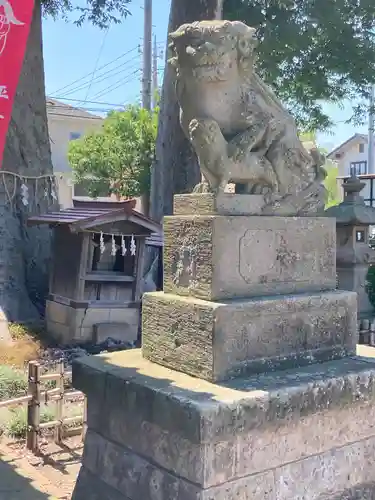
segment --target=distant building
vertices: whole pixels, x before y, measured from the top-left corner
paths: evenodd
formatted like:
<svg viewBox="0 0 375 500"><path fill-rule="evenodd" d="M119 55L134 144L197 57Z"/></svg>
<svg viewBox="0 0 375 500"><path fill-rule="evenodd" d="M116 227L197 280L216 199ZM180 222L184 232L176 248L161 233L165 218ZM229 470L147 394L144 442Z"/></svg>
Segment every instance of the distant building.
<svg viewBox="0 0 375 500"><path fill-rule="evenodd" d="M342 182L353 174L366 182L366 186L361 193L367 205L375 206L375 172L370 169L368 165L368 136L364 134L355 134L346 141L334 149L329 153L328 158L337 164L338 170L338 182L341 192L341 197L343 197Z"/></svg>
<svg viewBox="0 0 375 500"><path fill-rule="evenodd" d="M62 208L68 208L72 206L75 193L75 189L73 183L72 171L67 158L68 149L70 141L78 139L83 135L94 130L98 130L102 125L104 119L83 109L77 108L48 97L46 103L49 134L51 146L51 150L54 173L58 181L59 201Z"/></svg>

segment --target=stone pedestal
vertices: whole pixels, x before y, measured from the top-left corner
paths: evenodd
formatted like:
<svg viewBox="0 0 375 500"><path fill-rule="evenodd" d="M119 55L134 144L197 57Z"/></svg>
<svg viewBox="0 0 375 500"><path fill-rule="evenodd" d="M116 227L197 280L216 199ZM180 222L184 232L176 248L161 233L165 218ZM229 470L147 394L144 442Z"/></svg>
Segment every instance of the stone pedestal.
<svg viewBox="0 0 375 500"><path fill-rule="evenodd" d="M84 359L75 363L73 371L73 384L88 395L88 432L86 437L83 464L72 500L301 500L358 500L373 499L375 494L375 363L365 358L349 358L271 374L233 379L225 384L213 384L154 364L142 358L140 351L136 350Z"/></svg>
<svg viewBox="0 0 375 500"><path fill-rule="evenodd" d="M176 215L165 220L164 292L146 294L143 303L142 349L78 360L73 367L73 384L88 395L88 425L83 464L72 500L285 500L358 499L375 498L375 360L356 356L356 293L335 290L335 221L326 218L258 217L251 202L247 210L240 198L241 215L232 215L240 195L228 195L219 202L210 195L196 195L190 200L185 196L175 199ZM184 212L192 207L199 212L192 215Z"/></svg>

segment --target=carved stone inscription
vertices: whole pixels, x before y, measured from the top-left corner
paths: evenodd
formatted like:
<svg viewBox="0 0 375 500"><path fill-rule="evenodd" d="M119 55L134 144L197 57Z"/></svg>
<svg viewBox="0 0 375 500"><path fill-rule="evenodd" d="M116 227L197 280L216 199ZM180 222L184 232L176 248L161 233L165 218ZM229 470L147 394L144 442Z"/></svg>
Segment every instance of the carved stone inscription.
<svg viewBox="0 0 375 500"><path fill-rule="evenodd" d="M297 238L285 229L252 229L246 231L239 241L239 273L245 282L251 284L263 284L277 282L289 282L293 281L300 282L309 281L312 275L323 272L330 260L330 256L327 251L327 247L323 248L318 242L313 240L307 231L303 238Z"/></svg>

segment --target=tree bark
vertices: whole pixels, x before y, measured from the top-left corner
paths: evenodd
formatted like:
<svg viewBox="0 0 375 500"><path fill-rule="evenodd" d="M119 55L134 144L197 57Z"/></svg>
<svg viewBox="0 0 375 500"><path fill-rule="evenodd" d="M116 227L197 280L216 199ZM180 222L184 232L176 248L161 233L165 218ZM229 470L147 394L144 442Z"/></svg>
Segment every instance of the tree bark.
<svg viewBox="0 0 375 500"><path fill-rule="evenodd" d="M150 204L151 217L160 222L163 216L172 214L173 208L173 195L177 193L190 192L195 185L200 181L200 173L196 156L182 130L179 121L179 110L173 80L173 72L166 63L165 69L161 102L158 133L156 148L156 160L153 166L152 173ZM218 19L222 17L223 0L172 0L169 23L169 32L173 31L183 24L201 20Z"/></svg>
<svg viewBox="0 0 375 500"><path fill-rule="evenodd" d="M10 203L14 187L14 176L1 173L7 170L21 176L36 176L53 174L50 146L47 123L42 38L41 8L40 0L36 0L31 28L21 74L14 103L11 121L9 126L2 168L0 172L0 305L8 321L25 322L38 320L43 313L45 300L48 292L48 272L50 252L50 230L46 227L38 227L28 228L26 224L28 217L34 213L47 210L52 203L43 195L48 181L42 179L38 181L27 181L18 180L16 195ZM20 186L23 182L29 187L29 206L24 207L21 201Z"/></svg>

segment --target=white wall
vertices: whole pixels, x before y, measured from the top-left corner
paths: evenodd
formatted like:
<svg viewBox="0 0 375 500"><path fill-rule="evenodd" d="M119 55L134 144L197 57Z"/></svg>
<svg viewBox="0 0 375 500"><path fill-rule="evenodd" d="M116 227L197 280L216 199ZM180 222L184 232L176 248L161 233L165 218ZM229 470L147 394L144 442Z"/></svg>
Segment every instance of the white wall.
<svg viewBox="0 0 375 500"><path fill-rule="evenodd" d="M72 197L73 193L72 180L72 173L67 156L69 144L71 140L71 134L80 134L81 136L93 130L99 129L102 124L102 120L98 119L84 118L78 118L67 116L59 116L48 114L48 124L51 147L52 161L55 174L58 182L59 198L60 205L64 208L72 207Z"/></svg>
<svg viewBox="0 0 375 500"><path fill-rule="evenodd" d="M365 161L367 164L368 156L368 144L364 142L363 144L364 150L363 152L359 152L359 143L354 143L348 147L341 153L342 155L340 159L335 158L333 160L337 162L339 170L339 176L349 176L351 173L350 168L351 162L361 162Z"/></svg>
<svg viewBox="0 0 375 500"><path fill-rule="evenodd" d="M367 162L368 158L368 146L367 142L358 140L358 142L354 141L340 151L342 157L338 158L332 158L337 163L338 169L338 177L351 175L351 163L358 162ZM360 194L365 200L370 198L370 180L363 179L363 182L366 184ZM342 179L338 179L338 183L340 188L341 196L343 199ZM363 144L363 150L364 151L360 152L359 144ZM367 174L375 172L369 172L367 165Z"/></svg>

